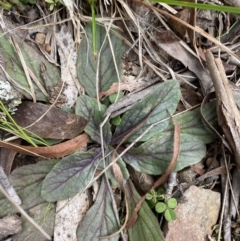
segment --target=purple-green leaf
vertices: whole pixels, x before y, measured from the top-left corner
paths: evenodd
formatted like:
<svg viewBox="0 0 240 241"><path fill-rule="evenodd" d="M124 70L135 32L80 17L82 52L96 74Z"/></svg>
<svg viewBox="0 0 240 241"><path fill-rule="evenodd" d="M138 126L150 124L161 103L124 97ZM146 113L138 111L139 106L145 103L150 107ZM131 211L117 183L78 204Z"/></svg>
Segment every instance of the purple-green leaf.
<svg viewBox="0 0 240 241"><path fill-rule="evenodd" d="M45 177L59 160L53 160L40 161L37 164L27 165L14 170L10 176L10 181L22 201L21 207L25 210L42 203L46 201L41 197L41 193L42 183ZM0 212L1 216L11 213L17 212L8 201L0 193Z"/></svg>
<svg viewBox="0 0 240 241"><path fill-rule="evenodd" d="M129 137L128 141L132 142L138 137L151 125L168 117L175 112L178 103L180 99L180 88L178 82L175 80L171 80L161 84L157 87L140 101L135 104L132 108L123 115L121 122L119 126L117 126L116 130L113 136L112 144L116 144L120 142L125 136L137 127L142 123L144 123L143 127ZM169 119L168 121L164 121L153 127L145 136L141 138L141 141L145 141L158 134L162 132L169 124Z"/></svg>
<svg viewBox="0 0 240 241"><path fill-rule="evenodd" d="M160 229L159 224L157 219L145 201L138 212L138 218L133 226L128 230L129 238L130 241L162 241L165 239L164 238ZM125 186L127 202L128 202L130 215L131 215L136 205L140 199L141 198L140 196L135 189L135 188L130 180L128 180L126 185Z"/></svg>
<svg viewBox="0 0 240 241"><path fill-rule="evenodd" d="M163 134L154 137L149 140L138 147L130 149L123 157L123 160L134 168L138 171L153 175L159 175L163 173L166 169L171 161L173 153L173 133L161 133ZM180 153L176 166L174 170L177 171L194 164L199 162L206 154L206 147L204 143L200 140L194 136L182 133L180 138L181 142Z"/></svg>
<svg viewBox="0 0 240 241"><path fill-rule="evenodd" d="M196 108L196 109L187 111L176 115L177 116L174 116L175 120L179 123L181 131L181 133L183 133L191 135L194 137L199 139L206 144L211 142L215 140L215 135L209 130L207 126L205 126L201 119L200 108ZM216 106L215 102L211 102L207 104L206 104L203 111L205 119L206 118L216 129L217 123L217 118L215 108L216 110ZM172 133L174 128L172 122L169 125L163 132L170 132Z"/></svg>
<svg viewBox="0 0 240 241"><path fill-rule="evenodd" d="M76 114L83 117L87 120L89 121L87 127L85 128L85 132L90 135L92 140L94 140L100 144L101 143L100 132L100 125L103 121L104 120L104 116L103 116L106 110L106 106L101 104L100 105L100 111L98 105L98 104L96 99L89 97L85 95L86 96L81 96L77 99L75 111ZM112 134L111 133L110 124L108 120L103 127L103 138L105 143L109 143L111 139Z"/></svg>
<svg viewBox="0 0 240 241"><path fill-rule="evenodd" d="M84 240L99 241L99 237L110 235L116 232L120 228L118 224L117 220L113 211L113 206L110 191L105 179L102 179L101 186L96 200L94 204L87 213L80 225L77 231L78 240ZM119 240L119 234L110 239L102 239L107 240L115 241Z"/></svg>
<svg viewBox="0 0 240 241"><path fill-rule="evenodd" d="M101 153L98 148L98 150L94 152L93 151L85 152L77 152L64 158L58 163L54 167L49 174L48 174L43 182L41 194L42 198L50 202L67 199L72 197L84 189L94 176L95 168L98 163L100 159Z"/></svg>

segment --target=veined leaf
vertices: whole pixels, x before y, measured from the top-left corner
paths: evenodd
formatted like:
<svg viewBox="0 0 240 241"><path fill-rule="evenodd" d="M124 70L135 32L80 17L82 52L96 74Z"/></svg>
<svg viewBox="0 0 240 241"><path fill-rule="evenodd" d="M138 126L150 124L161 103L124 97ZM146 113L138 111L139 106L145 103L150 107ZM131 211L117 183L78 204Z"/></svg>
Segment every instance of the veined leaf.
<svg viewBox="0 0 240 241"><path fill-rule="evenodd" d="M36 164L24 166L14 170L10 176L10 181L22 201L21 207L24 209L28 209L37 205L45 202L45 200L41 198L41 193L42 183L45 177L59 160L53 159L51 160L41 161ZM9 201L4 198L2 194L0 194L0 215L3 216L9 214L7 213L12 213L17 212L12 206Z"/></svg>
<svg viewBox="0 0 240 241"><path fill-rule="evenodd" d="M91 180L93 178L96 165L97 165L99 160L100 160L101 152L96 152L90 151L88 152L77 152L64 158L55 165L49 174L48 174L43 182L41 194L44 199L51 202L62 200L73 197L75 195L79 192L83 190Z"/></svg>
<svg viewBox="0 0 240 241"><path fill-rule="evenodd" d="M87 213L80 225L77 231L78 240L84 240L99 241L99 237L113 234L115 232L119 230L118 225L113 209L112 201L110 193L107 185L105 179L102 179L101 185L96 201ZM119 235L117 235L112 238L108 239L102 239L107 240L116 241L119 239Z"/></svg>
<svg viewBox="0 0 240 241"><path fill-rule="evenodd" d="M182 113L178 114L174 117L179 124L180 125L181 133L183 133L187 134L199 139L206 144L212 142L216 139L215 135L212 132L207 126L205 126L201 119L201 117L200 108L196 108L196 109ZM204 108L203 111L204 116L208 121L210 123L216 128L217 125L216 104L214 100L213 102L207 103ZM173 126L172 122L170 122L168 127L162 132L164 133L169 132L173 132Z"/></svg>
<svg viewBox="0 0 240 241"><path fill-rule="evenodd" d="M180 90L178 82L175 80L170 80L160 85L154 90L146 96L140 101L135 104L132 108L123 115L122 120L119 126L117 126L116 130L113 136L112 144L120 143L123 138L141 123L145 122L142 128L141 128L127 139L132 142L138 137L151 125L168 117L175 112L178 103L180 99ZM145 141L158 134L162 132L168 125L170 120L162 122L152 128L140 141Z"/></svg>
<svg viewBox="0 0 240 241"><path fill-rule="evenodd" d="M93 42L92 29L91 24L87 24L85 30L86 36L81 42L78 54L77 65L77 70L78 78L81 84L85 89L86 93L91 97L96 97L98 92L103 92L109 89L113 82L118 82L117 72L114 63L114 57L118 68L119 75L121 79L122 71L122 65L121 61L122 53L122 42L120 38L119 38L110 31L109 35L111 39L111 43L113 50L115 56L113 57L108 39L105 28L98 25L96 27L97 51L99 57L96 61L94 58ZM97 86L96 82L99 84ZM96 79L98 75L98 79Z"/></svg>
<svg viewBox="0 0 240 241"><path fill-rule="evenodd" d="M89 121L87 127L85 128L85 132L90 136L92 140L94 140L100 144L101 143L100 132L100 125L103 121L104 120L104 116L103 116L107 108L105 105L100 104L100 106L101 110L99 110L98 104L96 99L89 97L85 95L86 96L81 96L77 99L75 111L77 115L81 116L85 118ZM109 143L111 139L111 133L110 124L108 120L104 125L103 130L103 138L106 143Z"/></svg>
<svg viewBox="0 0 240 241"><path fill-rule="evenodd" d="M160 175L165 171L169 164L172 158L173 152L173 133L163 133L159 135L152 138L138 147L130 149L123 157L123 160L133 167L135 169L140 172L155 175ZM177 171L194 164L199 162L206 154L206 146L202 141L195 137L187 134L181 133L181 142L180 153L177 164L174 170Z"/></svg>
<svg viewBox="0 0 240 241"><path fill-rule="evenodd" d="M128 230L129 238L130 241L162 241L165 239L164 238L160 229L159 224L157 219L149 207L146 202L144 202L138 213L138 218L132 227ZM128 180L126 185L125 186L127 202L128 201L130 216L134 209L141 197L140 196L135 189L135 188L130 180Z"/></svg>

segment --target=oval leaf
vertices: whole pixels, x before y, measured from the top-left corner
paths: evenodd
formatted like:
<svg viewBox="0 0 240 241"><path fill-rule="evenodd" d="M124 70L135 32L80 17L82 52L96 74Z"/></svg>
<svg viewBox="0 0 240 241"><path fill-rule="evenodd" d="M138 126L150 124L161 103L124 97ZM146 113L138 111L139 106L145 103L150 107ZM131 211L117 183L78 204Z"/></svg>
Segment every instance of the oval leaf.
<svg viewBox="0 0 240 241"><path fill-rule="evenodd" d="M143 127L137 131L128 138L128 141L132 142L138 137L151 125L166 118L170 117L169 113L173 114L175 111L178 103L180 99L180 90L178 82L174 80L171 80L160 85L149 94L140 101L135 104L132 108L123 115L121 123L116 129L114 134L112 143L115 144L119 143L126 135L132 131L142 123L144 123ZM145 135L141 139L141 141L145 141L151 138L151 137L160 133L168 126L170 120L160 123L155 126Z"/></svg>
<svg viewBox="0 0 240 241"><path fill-rule="evenodd" d="M177 205L177 200L175 198L171 198L167 200L167 206L170 208L174 209Z"/></svg>
<svg viewBox="0 0 240 241"><path fill-rule="evenodd" d="M59 83L60 75L60 69L49 62L39 51L26 41L23 41L22 31L16 32L15 30L14 38L17 43L21 46L21 52L23 56L25 62L27 66L33 73L33 74L40 83L42 87L46 84L49 89L54 87ZM13 46L13 44L9 42L8 38L1 30L0 32L1 36L0 41L0 53L4 61L2 66L5 66L5 69L8 74L15 82L14 87L28 99L32 99L30 92L30 88L18 54ZM33 85L36 97L37 100L46 102L47 98L40 89L33 81ZM47 79L47 84L42 82L42 73ZM15 28L15 26L12 26L7 20L5 23ZM41 71L41 66L45 66L43 73Z"/></svg>
<svg viewBox="0 0 240 241"><path fill-rule="evenodd" d="M49 202L52 202L66 199L72 197L84 189L94 176L95 168L100 158L101 152L100 153L88 151L90 152L82 153L78 152L64 158L58 163L54 167L49 174L48 174L43 182L41 194L43 198Z"/></svg>
<svg viewBox="0 0 240 241"><path fill-rule="evenodd" d="M166 206L167 207L165 203L161 202L158 202L155 207L156 212L161 213L162 213L166 210Z"/></svg>
<svg viewBox="0 0 240 241"><path fill-rule="evenodd" d="M176 220L177 217L175 211L171 209L167 209L164 213L164 216L165 218L168 222Z"/></svg>
<svg viewBox="0 0 240 241"><path fill-rule="evenodd" d="M152 138L148 141L136 148L132 148L123 156L123 160L126 162L138 171L153 175L160 175L165 171L169 164L172 158L173 152L173 133L162 133L162 134ZM197 163L205 156L206 152L206 147L204 143L199 139L187 134L181 134L180 137L181 143L180 154L176 165L174 170L178 171L186 167Z"/></svg>
<svg viewBox="0 0 240 241"><path fill-rule="evenodd" d="M198 138L206 144L212 142L216 139L216 137L208 127L206 127L202 121L201 117L200 108L195 108L197 109L191 110L178 114L174 117L179 124L180 125L181 133L185 133L193 136L196 138ZM204 116L216 129L217 125L216 106L215 101L213 102L207 103L204 108ZM168 127L162 132L173 132L173 125L171 122Z"/></svg>

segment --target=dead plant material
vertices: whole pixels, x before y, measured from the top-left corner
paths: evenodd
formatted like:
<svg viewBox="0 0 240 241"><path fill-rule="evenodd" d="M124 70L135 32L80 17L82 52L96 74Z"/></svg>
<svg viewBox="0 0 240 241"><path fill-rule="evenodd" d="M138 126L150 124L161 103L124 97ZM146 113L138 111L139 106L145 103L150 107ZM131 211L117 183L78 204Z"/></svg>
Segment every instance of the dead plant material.
<svg viewBox="0 0 240 241"><path fill-rule="evenodd" d="M143 87L147 84L145 82L141 80L140 83L134 79L135 80L131 82L121 83L113 83L108 90L104 92L100 92L99 94L99 98L102 99L102 98L110 95L114 93L118 93L120 91L125 90L131 92L137 89L138 88Z"/></svg>
<svg viewBox="0 0 240 241"><path fill-rule="evenodd" d="M12 165L14 160L17 153L16 151L10 150L5 148L1 148L0 153L0 166L3 167L4 170L7 176L11 175L10 174L12 169ZM20 144L21 143L21 139L19 139L11 141L16 144Z"/></svg>
<svg viewBox="0 0 240 241"><path fill-rule="evenodd" d="M234 99L232 90L228 82L225 71L220 58L214 59L212 54L208 49L206 52L206 58L211 77L213 82L216 94L216 101L217 99L216 105L218 120L219 125L221 126L224 134L234 154L236 164L240 169L240 141L239 143L240 137L240 114Z"/></svg>
<svg viewBox="0 0 240 241"><path fill-rule="evenodd" d="M58 139L64 140L65 139L71 139L75 137L81 133L87 125L88 121L84 119L84 118L74 114L66 112L60 109L53 106L47 105L40 103L35 103L28 101L23 101L13 117L17 124L23 127L27 127L27 131L28 130L39 136L43 138Z"/></svg>
<svg viewBox="0 0 240 241"><path fill-rule="evenodd" d="M133 2L144 5L144 6L148 7L154 11L156 11L163 15L168 17L182 24L188 28L191 29L202 36L206 38L216 45L221 49L230 55L234 58L235 58L238 63L240 62L240 58L227 47L217 40L212 36L200 28L196 26L195 27L180 19L174 16L167 12L157 8L151 5L150 3L141 1L139 0L130 0Z"/></svg>
<svg viewBox="0 0 240 241"><path fill-rule="evenodd" d="M158 32L155 34L154 38L157 45L169 54L169 55L183 63L184 66L188 68L194 73L196 74L200 81L201 86L203 91L204 91L204 95L210 91L212 86L212 82L210 77L208 73L204 68L198 58L195 56L187 49L181 44L181 39L178 38L174 33L170 31L167 31L162 33Z"/></svg>
<svg viewBox="0 0 240 241"><path fill-rule="evenodd" d="M174 148L173 155L172 159L164 173L161 177L157 180L149 191L152 189L155 189L166 182L169 176L173 170L177 163L177 161L180 151L180 127L176 120L173 119L174 129ZM146 196L146 193L139 201L136 206L131 216L126 225L127 230L128 229L132 227L136 221L138 217L138 212L140 209L142 205L145 200Z"/></svg>
<svg viewBox="0 0 240 241"><path fill-rule="evenodd" d="M39 156L49 158L58 158L66 156L71 154L76 151L82 147L84 147L90 139L88 135L84 133L70 140L53 146L45 147L34 147L19 145L15 145L11 143L3 141L0 141L0 146L5 148L8 149L16 151L16 152L32 156Z"/></svg>

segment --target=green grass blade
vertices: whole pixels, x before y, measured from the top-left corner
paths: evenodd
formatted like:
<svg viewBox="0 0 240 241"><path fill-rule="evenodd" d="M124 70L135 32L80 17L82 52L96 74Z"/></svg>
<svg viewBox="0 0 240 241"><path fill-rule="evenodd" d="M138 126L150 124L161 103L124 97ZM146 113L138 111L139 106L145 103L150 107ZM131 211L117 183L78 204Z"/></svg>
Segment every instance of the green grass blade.
<svg viewBox="0 0 240 241"><path fill-rule="evenodd" d="M219 11L233 13L240 14L240 8L228 6L218 5L205 4L197 3L188 2L172 0L150 0L150 2L167 3L165 4L181 6L192 8L197 8L202 9L215 11Z"/></svg>

